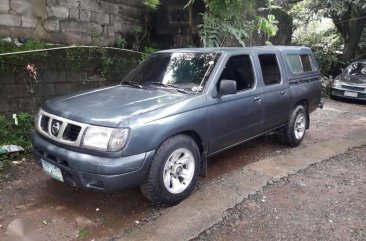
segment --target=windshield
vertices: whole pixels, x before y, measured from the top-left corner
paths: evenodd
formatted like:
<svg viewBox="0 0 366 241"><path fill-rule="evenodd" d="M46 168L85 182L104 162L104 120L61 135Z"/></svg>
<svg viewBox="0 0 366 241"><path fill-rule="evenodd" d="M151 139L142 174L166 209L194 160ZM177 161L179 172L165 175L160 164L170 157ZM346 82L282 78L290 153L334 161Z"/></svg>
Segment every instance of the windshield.
<svg viewBox="0 0 366 241"><path fill-rule="evenodd" d="M365 63L355 62L357 63L353 63L349 66L347 68L345 71L345 74L356 76L361 76L366 78L366 65Z"/></svg>
<svg viewBox="0 0 366 241"><path fill-rule="evenodd" d="M155 53L130 73L122 82L129 82L141 85L142 86L153 86L165 88L177 88L189 92L199 92L203 90L212 71L217 59L219 58L219 54L211 53Z"/></svg>

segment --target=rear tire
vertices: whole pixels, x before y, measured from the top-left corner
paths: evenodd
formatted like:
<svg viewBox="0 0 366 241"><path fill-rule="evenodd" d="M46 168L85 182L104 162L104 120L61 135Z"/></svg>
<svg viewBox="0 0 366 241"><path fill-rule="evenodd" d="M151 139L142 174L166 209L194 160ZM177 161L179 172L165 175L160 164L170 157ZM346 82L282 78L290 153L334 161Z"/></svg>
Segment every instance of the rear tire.
<svg viewBox="0 0 366 241"><path fill-rule="evenodd" d="M144 183L140 187L145 196L156 205L174 205L179 203L190 195L196 182L199 171L200 152L196 143L192 138L186 135L176 135L166 140L157 150L154 157L148 174L145 179Z"/></svg>
<svg viewBox="0 0 366 241"><path fill-rule="evenodd" d="M280 132L281 134L281 138L284 143L285 144L291 147L298 147L304 138L306 130L306 128L308 124L308 116L307 111L304 106L300 105L297 105L291 114L288 122L285 126L281 128Z"/></svg>

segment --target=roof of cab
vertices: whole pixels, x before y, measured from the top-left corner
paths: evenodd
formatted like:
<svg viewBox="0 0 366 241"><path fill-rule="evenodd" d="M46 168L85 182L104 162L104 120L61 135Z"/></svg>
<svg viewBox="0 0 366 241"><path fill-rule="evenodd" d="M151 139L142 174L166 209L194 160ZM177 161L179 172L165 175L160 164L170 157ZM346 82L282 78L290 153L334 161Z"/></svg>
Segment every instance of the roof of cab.
<svg viewBox="0 0 366 241"><path fill-rule="evenodd" d="M228 47L208 48L187 48L171 49L159 51L159 53L164 53L185 52L193 52L200 53L221 52L219 53L228 52L233 52L246 50L249 51L257 51L261 50L261 51L266 49L271 50L288 51L294 51L305 50L309 51L311 49L310 48L302 46L258 46L256 47Z"/></svg>

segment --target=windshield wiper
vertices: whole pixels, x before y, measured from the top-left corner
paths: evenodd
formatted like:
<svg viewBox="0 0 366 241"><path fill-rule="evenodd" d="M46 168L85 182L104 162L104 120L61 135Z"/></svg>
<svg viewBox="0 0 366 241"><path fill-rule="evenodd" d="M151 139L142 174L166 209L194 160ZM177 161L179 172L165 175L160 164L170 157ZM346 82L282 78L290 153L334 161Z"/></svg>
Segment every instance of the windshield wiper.
<svg viewBox="0 0 366 241"><path fill-rule="evenodd" d="M123 81L122 80L121 85L126 85L133 86L133 87L142 89L143 87L143 86L136 82L132 81Z"/></svg>
<svg viewBox="0 0 366 241"><path fill-rule="evenodd" d="M177 86L170 84L166 84L159 82L149 82L146 84L156 85L166 88L170 88L176 90L178 92L186 94L190 94L188 92L183 89L177 87Z"/></svg>

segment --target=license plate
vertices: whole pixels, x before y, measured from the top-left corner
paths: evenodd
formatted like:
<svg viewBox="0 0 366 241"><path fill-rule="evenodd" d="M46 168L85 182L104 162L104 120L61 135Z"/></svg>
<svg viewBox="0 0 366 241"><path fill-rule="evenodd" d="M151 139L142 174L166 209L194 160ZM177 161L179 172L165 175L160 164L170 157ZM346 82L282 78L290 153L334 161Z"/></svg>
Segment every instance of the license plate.
<svg viewBox="0 0 366 241"><path fill-rule="evenodd" d="M60 169L54 165L42 159L42 162L43 170L53 178L62 182L64 182L62 173Z"/></svg>
<svg viewBox="0 0 366 241"><path fill-rule="evenodd" d="M358 93L346 91L344 92L344 96L353 97L357 97L358 95Z"/></svg>

